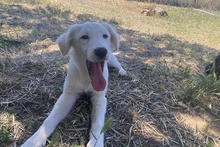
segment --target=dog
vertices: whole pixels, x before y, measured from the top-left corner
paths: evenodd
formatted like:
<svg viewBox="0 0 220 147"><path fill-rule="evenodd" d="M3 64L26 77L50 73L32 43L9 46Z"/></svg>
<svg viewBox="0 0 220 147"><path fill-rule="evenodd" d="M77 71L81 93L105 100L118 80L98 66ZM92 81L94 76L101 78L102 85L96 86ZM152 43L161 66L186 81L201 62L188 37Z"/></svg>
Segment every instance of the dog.
<svg viewBox="0 0 220 147"><path fill-rule="evenodd" d="M119 75L126 75L126 71L122 67L112 52L112 47L117 50L119 49L119 36L113 27L108 23L87 22L82 24L74 24L69 27L56 41L63 56L69 53L70 57L69 65L67 75L64 83L64 87L63 92L55 104L55 105L51 112L40 127L21 147L40 147L45 146L47 138L52 134L58 124L68 113L77 100L79 99L81 94L89 93L91 97L92 108L91 115L91 126L89 142L87 143L87 147L104 147L104 135L101 131L104 124L106 110L107 100L105 96L107 90L108 80L108 69L107 64L114 67L119 70Z"/></svg>

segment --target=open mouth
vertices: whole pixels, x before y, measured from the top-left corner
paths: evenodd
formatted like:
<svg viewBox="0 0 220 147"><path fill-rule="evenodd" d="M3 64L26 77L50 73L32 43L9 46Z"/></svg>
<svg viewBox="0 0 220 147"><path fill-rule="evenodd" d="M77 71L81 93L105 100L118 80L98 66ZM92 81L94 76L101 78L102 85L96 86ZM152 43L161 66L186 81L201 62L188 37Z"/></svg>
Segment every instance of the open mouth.
<svg viewBox="0 0 220 147"><path fill-rule="evenodd" d="M88 60L86 60L86 63L88 71L91 81L92 87L93 85L94 90L99 91L103 91L105 89L106 85L106 81L103 75L103 71L104 63L106 61L92 62Z"/></svg>

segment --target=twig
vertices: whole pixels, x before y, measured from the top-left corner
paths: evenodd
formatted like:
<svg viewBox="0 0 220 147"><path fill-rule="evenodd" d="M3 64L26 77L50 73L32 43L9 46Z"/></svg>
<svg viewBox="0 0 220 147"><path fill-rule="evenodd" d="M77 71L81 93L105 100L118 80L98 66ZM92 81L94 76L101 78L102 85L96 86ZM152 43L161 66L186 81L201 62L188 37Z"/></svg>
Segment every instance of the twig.
<svg viewBox="0 0 220 147"><path fill-rule="evenodd" d="M206 10L196 9L194 7L194 10L198 11L203 12L210 15L215 16L215 14L205 11Z"/></svg>

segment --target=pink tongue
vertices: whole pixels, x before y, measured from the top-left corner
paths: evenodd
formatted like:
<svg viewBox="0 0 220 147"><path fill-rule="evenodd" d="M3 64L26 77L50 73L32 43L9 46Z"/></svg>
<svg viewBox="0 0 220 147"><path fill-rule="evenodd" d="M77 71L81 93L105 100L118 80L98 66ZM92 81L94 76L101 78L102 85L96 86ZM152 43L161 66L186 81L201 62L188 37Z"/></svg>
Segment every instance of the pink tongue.
<svg viewBox="0 0 220 147"><path fill-rule="evenodd" d="M92 63L91 67L92 65L92 68L90 77L91 79L91 83L94 89L94 90L99 91L103 91L105 89L106 85L106 81L104 77L103 76L101 64L100 62L94 62L96 63Z"/></svg>

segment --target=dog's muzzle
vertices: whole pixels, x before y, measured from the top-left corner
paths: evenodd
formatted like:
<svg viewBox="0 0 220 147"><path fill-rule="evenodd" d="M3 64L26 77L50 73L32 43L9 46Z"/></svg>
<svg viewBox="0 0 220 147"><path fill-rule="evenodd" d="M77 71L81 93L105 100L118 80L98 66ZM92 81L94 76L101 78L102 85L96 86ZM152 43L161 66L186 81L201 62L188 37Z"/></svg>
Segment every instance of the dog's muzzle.
<svg viewBox="0 0 220 147"><path fill-rule="evenodd" d="M90 77L91 83L95 91L103 91L106 87L106 80L103 75L103 73L105 61L107 59L107 55L108 51L105 47L98 47L94 49L94 54L96 57L96 61L94 61L86 60L86 63L88 71Z"/></svg>

